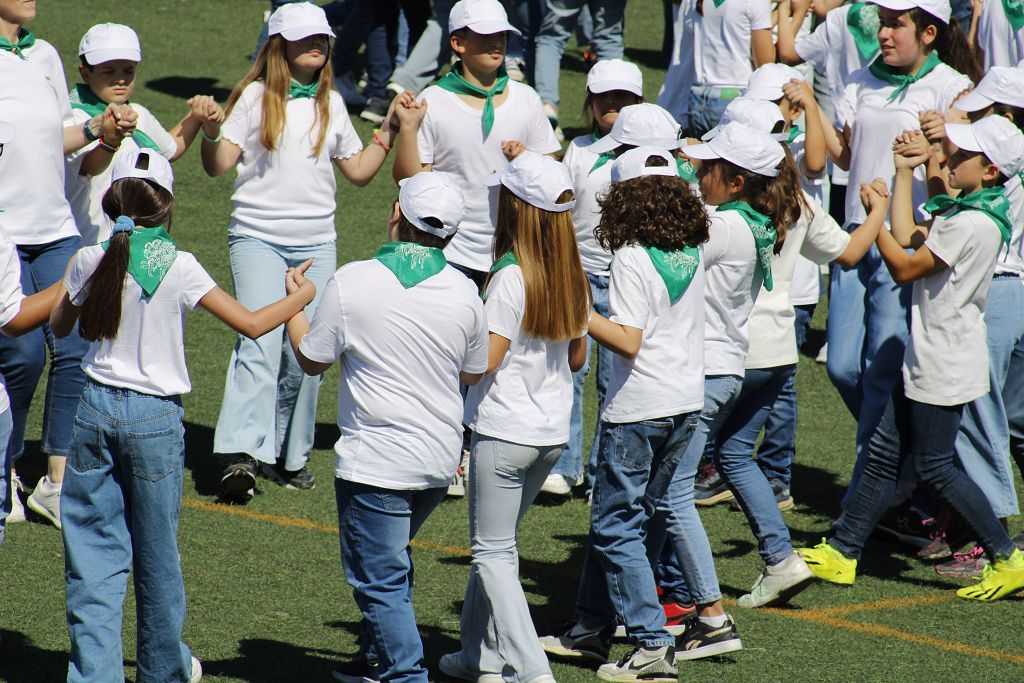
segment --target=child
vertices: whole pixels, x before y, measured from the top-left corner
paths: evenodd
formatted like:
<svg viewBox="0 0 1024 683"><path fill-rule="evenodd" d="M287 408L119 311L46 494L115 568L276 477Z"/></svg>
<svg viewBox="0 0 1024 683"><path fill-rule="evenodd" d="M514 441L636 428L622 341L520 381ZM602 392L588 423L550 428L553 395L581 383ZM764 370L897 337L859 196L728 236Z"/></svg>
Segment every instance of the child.
<svg viewBox="0 0 1024 683"><path fill-rule="evenodd" d="M393 171L396 181L427 169L452 173L466 191L466 216L445 254L449 262L473 280L478 287L482 286L491 264L495 192L481 185L484 177L507 164L503 148L508 142L517 141L530 150L542 154L553 154L560 149L536 92L526 85L508 79L503 67L508 33L520 34L508 21L505 10L498 0L461 0L452 7L449 19L450 44L458 60L447 75L423 92L418 105L410 92L398 98L400 110L413 110L417 115L400 117L405 135L401 136Z"/></svg>
<svg viewBox="0 0 1024 683"><path fill-rule="evenodd" d="M245 305L256 308L280 297L283 291L278 275L312 257L314 263L307 275L321 290L336 266L335 165L349 182L362 187L376 175L391 146L391 133L375 131L373 145L363 149L339 95L333 89L329 57L332 33L322 9L305 1L282 6L269 18L270 36L250 71L235 88L228 103L227 121L221 127L216 107L203 116L202 162L208 175L219 176L238 164L228 242L236 293ZM313 489L316 480L305 466L313 444L317 396L321 378L303 375L281 332L253 341L240 337L232 354L214 440L214 452L226 455L227 464L222 477L221 496L228 501L247 502L253 493L258 464L263 475L290 489Z"/></svg>
<svg viewBox="0 0 1024 683"><path fill-rule="evenodd" d="M440 670L451 677L474 681L492 674L500 677L507 666L520 681L538 683L555 681L539 643L518 576L517 528L569 438L572 374L584 364L586 349L584 337L590 305L589 290L579 257L570 212L575 204L568 170L556 161L528 151L519 155L502 171L487 179L490 184L500 183L494 246L495 262L484 293L489 333L488 375L468 392L465 422L473 432L469 484L470 529L473 564L462 612L461 651L441 657Z"/></svg>
<svg viewBox="0 0 1024 683"><path fill-rule="evenodd" d="M148 109L135 102L129 103L136 84L136 76L142 53L138 37L130 27L118 24L106 23L93 26L82 38L79 49L81 83L72 88L70 97L74 124L80 125L104 110L110 104L130 106L137 116L135 129L123 148L121 139L99 139L67 157L65 191L84 245L91 245L108 239L111 225L102 212L101 199L110 184L110 165L113 158L139 146L153 149L172 162L185 153L199 131L200 123L190 112L168 133Z"/></svg>
<svg viewBox="0 0 1024 683"><path fill-rule="evenodd" d="M68 680L122 681L123 677L121 626L127 576L132 570L136 596L138 677L145 680L201 680L201 665L181 639L185 615L185 595L176 539L183 479L184 433L180 395L191 390L185 361L183 324L185 313L198 304L244 335L256 338L279 326L310 302L315 294L312 284L254 313L220 290L191 254L178 251L168 234L173 208L173 177L168 161L152 149L137 149L118 157L111 174L112 184L101 202L114 227L110 241L81 249L70 264L49 325L56 336L66 336L80 319L81 335L91 343L82 365L88 379L76 413L63 493L62 514L66 570L67 617L71 646Z"/></svg>
<svg viewBox="0 0 1024 683"><path fill-rule="evenodd" d="M950 124L945 127L949 141L960 149L949 159L949 184L961 193L956 199L940 194L924 206L935 218L915 225L912 192L913 169L927 160L927 153L907 156L908 144L899 138L894 146L896 174L892 211L892 232L880 231L877 245L896 282L913 282L911 329L902 372L902 385L887 404L875 438L871 439L861 480L831 538L812 548L799 550L817 576L833 583L853 584L861 551L892 495L901 462L909 456L920 480L939 496L973 530L992 564L985 567L980 583L957 590L958 598L991 602L1024 589L1024 552L1017 549L976 484L958 466L954 447L964 404L987 393L990 373L984 314L992 270L1002 244L1011 238L1010 206L1002 186L1008 178L1024 170L1024 134L1002 116L988 116L972 124ZM887 204L885 180L877 179L863 189L870 204Z"/></svg>
<svg viewBox="0 0 1024 683"><path fill-rule="evenodd" d="M408 545L432 509L440 502L459 463L462 439L462 400L458 384L476 384L488 368L487 320L475 286L447 263L443 249L456 232L465 210L456 177L441 172L417 174L404 181L388 227L388 239L373 259L346 264L329 281L311 326L301 313L288 323L289 340L305 373L322 374L340 357L337 458L335 483L344 569L364 619L362 642L368 644L357 659L334 670L337 680L386 680L427 681L423 650L412 607L412 563Z"/></svg>
<svg viewBox="0 0 1024 683"><path fill-rule="evenodd" d="M704 330L704 270L701 266L700 245L708 240L708 216L687 183L679 177L672 157L662 150L646 147L625 153L613 164L612 185L600 203L602 215L595 235L601 245L613 252L609 293L609 319L591 312L589 334L615 353L599 433L601 456L595 473L590 534L576 603L577 619L564 633L541 637L542 646L550 655L594 662L606 662L617 615L621 617L636 650L618 662L601 664L597 677L611 681L676 681L674 637L665 630L665 614L658 601L654 577L644 546L644 530L654 503L664 495L696 425L703 400Z"/></svg>

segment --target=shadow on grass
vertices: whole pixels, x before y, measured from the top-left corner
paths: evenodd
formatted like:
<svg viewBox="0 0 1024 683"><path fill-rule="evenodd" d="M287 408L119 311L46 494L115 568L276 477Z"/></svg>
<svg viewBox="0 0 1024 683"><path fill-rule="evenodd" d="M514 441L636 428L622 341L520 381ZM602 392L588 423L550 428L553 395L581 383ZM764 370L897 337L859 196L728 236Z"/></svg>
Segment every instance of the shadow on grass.
<svg viewBox="0 0 1024 683"><path fill-rule="evenodd" d="M64 680L67 674L68 658L67 652L46 650L35 646L29 637L20 632L0 629L0 680L9 683L35 683L39 681L55 681Z"/></svg>
<svg viewBox="0 0 1024 683"><path fill-rule="evenodd" d="M302 680L331 680L331 671L343 655L335 651L301 646L268 639L244 639L239 642L237 657L218 660L204 660L202 664L204 675L227 677L255 683L276 683L280 681L301 680L295 677L301 672Z"/></svg>
<svg viewBox="0 0 1024 683"><path fill-rule="evenodd" d="M230 89L215 85L219 82L216 78L208 77L167 76L150 80L145 83L145 87L162 93L186 99L190 98L196 95L210 95L220 102L226 101L230 94Z"/></svg>
<svg viewBox="0 0 1024 683"><path fill-rule="evenodd" d="M432 674L437 672L437 663L442 655L460 650L459 631L459 620L452 620L450 628L441 627L422 623L416 624L424 647L424 659ZM326 622L325 626L346 631L357 640L362 640L360 633L361 629L359 621L339 621ZM338 655L342 659L349 659L356 656L356 652L348 655Z"/></svg>

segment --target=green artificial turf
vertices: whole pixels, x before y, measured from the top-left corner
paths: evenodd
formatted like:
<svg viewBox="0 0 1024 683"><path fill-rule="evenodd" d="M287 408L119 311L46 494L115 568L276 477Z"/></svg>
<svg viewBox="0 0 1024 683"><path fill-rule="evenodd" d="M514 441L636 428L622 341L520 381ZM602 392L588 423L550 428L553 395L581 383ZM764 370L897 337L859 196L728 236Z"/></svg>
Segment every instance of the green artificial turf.
<svg viewBox="0 0 1024 683"><path fill-rule="evenodd" d="M333 666L355 651L357 612L340 567L332 477L337 369L328 372L321 394L315 450L309 464L320 483L312 492L287 491L264 481L261 494L243 509L213 505L220 469L210 450L234 334L203 312L192 315L187 332L188 360L195 388L185 400L187 427L186 477L179 543L189 601L185 638L203 662L208 681L327 681ZM994 681L1018 680L1024 671L1024 638L1019 631L1024 605L1019 599L991 605L968 604L951 599L924 605L915 600L949 597L954 586L897 546L875 541L865 554L856 587L814 585L784 610L766 612L731 608L746 649L723 659L680 664L680 679L717 681L856 681L947 680L955 675ZM145 50L135 96L170 128L186 111L185 100L193 94L214 94L221 102L247 68L266 0L148 0L144 2L42 0L32 31L56 45L73 83L80 37L92 24L107 21L126 23L138 30ZM58 531L43 523L11 525L0 553L0 680L14 682L58 681L65 675L69 645L64 617L62 541ZM786 517L797 545L817 543L834 515L852 464L854 424L820 366L803 357L798 376L800 415L793 492L798 504ZM530 510L520 531L521 579L540 629L570 619L590 512L584 500L577 498L560 505L542 500ZM427 522L418 537L415 602L429 667L434 673L439 656L458 648L459 611L468 573L466 500L447 500ZM233 173L213 180L203 174L196 149L175 164L178 201L173 233L182 248L194 252L218 282L231 289L226 237ZM396 193L388 164L368 187L359 189L339 181L337 222L339 263L370 256L384 237L384 216ZM743 515L720 506L703 512L724 593L733 599L750 588L762 566ZM632 0L627 8L627 56L644 68L646 97L653 101L661 82L662 4L656 0ZM562 64L562 126L578 131L585 123L579 114L585 80L580 52L571 45ZM26 456L19 465L23 481L31 487L44 470L38 444L42 401L34 402ZM125 607L125 656L127 676L134 679L134 602L130 588ZM828 615L813 610L884 600L911 601L879 610ZM590 670L557 663L553 670L558 681L594 680ZM821 344L823 317L819 310L809 345ZM594 424L592 378L588 388L587 421ZM361 139L369 140L370 126L354 118Z"/></svg>

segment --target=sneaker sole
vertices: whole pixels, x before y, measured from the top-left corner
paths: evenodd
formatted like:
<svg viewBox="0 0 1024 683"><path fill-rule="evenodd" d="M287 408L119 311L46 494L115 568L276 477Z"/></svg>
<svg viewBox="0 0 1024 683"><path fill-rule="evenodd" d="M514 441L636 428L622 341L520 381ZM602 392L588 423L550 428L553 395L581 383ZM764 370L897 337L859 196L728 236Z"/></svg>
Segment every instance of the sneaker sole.
<svg viewBox="0 0 1024 683"><path fill-rule="evenodd" d="M582 661L595 663L600 665L607 663L607 655L603 656L590 651L573 650L560 646L553 646L542 643L542 648L547 654L552 656L575 661Z"/></svg>
<svg viewBox="0 0 1024 683"><path fill-rule="evenodd" d="M738 639L724 641L687 651L677 651L675 657L675 661L686 660L692 660L715 656L737 651L742 649L742 642Z"/></svg>
<svg viewBox="0 0 1024 683"><path fill-rule="evenodd" d="M313 490L316 485L315 481L309 487L300 487L293 484L280 475L275 468L265 463L261 463L260 473L266 478L283 487L289 490L301 491L304 490Z"/></svg>
<svg viewBox="0 0 1024 683"><path fill-rule="evenodd" d="M773 598L763 603L756 605L745 605L738 603L741 606L751 608L758 608L779 606L787 603L794 597L810 586L813 581L816 577L812 572L809 576L794 584L783 589Z"/></svg>
<svg viewBox="0 0 1024 683"><path fill-rule="evenodd" d="M61 521L43 506L38 504L31 495L26 502L27 507L33 512L52 524L58 529L62 529Z"/></svg>
<svg viewBox="0 0 1024 683"><path fill-rule="evenodd" d="M724 491L704 499L695 499L695 504L699 506L711 506L716 504L734 499L735 497L731 490L727 489Z"/></svg>
<svg viewBox="0 0 1024 683"><path fill-rule="evenodd" d="M377 125L382 124L385 118L385 115L381 115L374 112L369 112L365 110L359 114L361 119Z"/></svg>
<svg viewBox="0 0 1024 683"><path fill-rule="evenodd" d="M253 475L242 470L236 470L224 476L221 481L221 490L220 497L224 500L234 502L248 502L254 496L256 479Z"/></svg>
<svg viewBox="0 0 1024 683"><path fill-rule="evenodd" d="M663 672L652 673L647 675L626 672L619 674L614 674L598 670L597 675L598 679L615 683L676 683L678 680L678 674Z"/></svg>
<svg viewBox="0 0 1024 683"><path fill-rule="evenodd" d="M504 679L501 674L487 673L474 674L468 671L462 669L458 669L450 665L446 659L440 659L438 665L439 670L448 677L459 680L469 681L475 683L502 683Z"/></svg>

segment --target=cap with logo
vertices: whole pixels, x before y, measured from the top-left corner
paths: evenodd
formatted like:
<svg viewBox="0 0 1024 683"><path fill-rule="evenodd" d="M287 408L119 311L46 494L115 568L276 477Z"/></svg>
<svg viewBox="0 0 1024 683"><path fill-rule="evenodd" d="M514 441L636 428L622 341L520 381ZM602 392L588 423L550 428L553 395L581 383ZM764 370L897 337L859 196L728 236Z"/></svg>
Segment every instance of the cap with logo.
<svg viewBox="0 0 1024 683"><path fill-rule="evenodd" d="M640 146L623 153L614 162L611 171L611 182L616 183L645 176L663 176L680 178L675 158L664 149L647 146ZM656 157L665 161L665 165L649 165L651 157Z"/></svg>
<svg viewBox="0 0 1024 683"><path fill-rule="evenodd" d="M951 106L965 112L973 112L985 109L996 103L1006 104L1015 107L1024 107L1024 69L1016 67L992 66L975 88Z"/></svg>
<svg viewBox="0 0 1024 683"><path fill-rule="evenodd" d="M569 173L565 166L549 157L525 150L510 162L503 170L491 174L484 179L484 184L490 186L503 185L517 197L531 205L548 211L561 212L571 210L576 204L575 199L560 204L557 199L566 191L572 191L573 187Z"/></svg>
<svg viewBox="0 0 1024 683"><path fill-rule="evenodd" d="M702 136L702 141L707 141L716 136L724 125L732 122L736 122L753 129L767 133L777 140L784 141L788 139L788 133L783 131L785 127L785 122L780 108L773 101L757 99L751 99L744 96L731 101L724 110L718 126L712 129Z"/></svg>
<svg viewBox="0 0 1024 683"><path fill-rule="evenodd" d="M681 140L681 128L669 112L656 104L642 103L622 107L609 134L590 144L587 149L596 154L611 151L622 145L659 147L667 150L678 148Z"/></svg>
<svg viewBox="0 0 1024 683"><path fill-rule="evenodd" d="M752 129L742 124L733 122L723 126L717 135L706 143L682 147L682 151L688 157L705 160L721 158L756 174L775 178L779 173L778 165L785 159L785 151L781 144L766 133Z"/></svg>
<svg viewBox="0 0 1024 683"><path fill-rule="evenodd" d="M135 31L128 26L112 23L103 23L96 25L89 29L80 42L79 55L91 66L114 60L128 60L141 63L142 55L140 41Z"/></svg>
<svg viewBox="0 0 1024 683"><path fill-rule="evenodd" d="M643 81L642 74L638 66L630 62L617 58L598 61L589 71L587 77L587 90L595 94L618 90L628 91L639 97L643 96Z"/></svg>
<svg viewBox="0 0 1024 683"><path fill-rule="evenodd" d="M448 29L450 34L460 29L466 28L476 33L484 35L506 32L510 32L521 36L521 32L510 23L504 6L497 0L461 0L453 5L449 15Z"/></svg>
<svg viewBox="0 0 1024 683"><path fill-rule="evenodd" d="M155 151L148 148L138 148L116 156L113 163L111 175L111 183L127 178L135 178L150 181L163 188L173 195L173 174L170 163L167 159Z"/></svg>
<svg viewBox="0 0 1024 683"><path fill-rule="evenodd" d="M1010 177L1024 170L1024 134L1008 119L1002 116L994 115L985 117L971 124L946 124L946 133L949 141L960 149L983 153L991 162L997 166L1003 175Z"/></svg>
<svg viewBox="0 0 1024 683"><path fill-rule="evenodd" d="M399 182L400 191L399 202L402 215L406 220L421 230L445 239L455 233L465 214L464 195L450 174L437 171L427 171L418 173ZM425 219L437 219L441 224L440 228L429 223Z"/></svg>
<svg viewBox="0 0 1024 683"><path fill-rule="evenodd" d="M289 41L297 41L312 35L327 35L333 38L335 35L322 8L310 2L297 2L283 5L273 12L268 21L268 36L279 35Z"/></svg>

